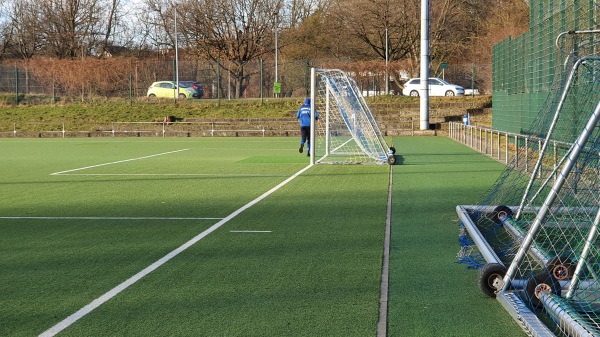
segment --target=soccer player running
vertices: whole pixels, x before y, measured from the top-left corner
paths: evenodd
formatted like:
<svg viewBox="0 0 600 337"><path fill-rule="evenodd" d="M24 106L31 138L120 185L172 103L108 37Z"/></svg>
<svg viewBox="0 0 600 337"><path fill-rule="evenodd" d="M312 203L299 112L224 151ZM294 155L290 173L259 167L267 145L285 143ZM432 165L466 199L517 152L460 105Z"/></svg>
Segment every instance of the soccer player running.
<svg viewBox="0 0 600 337"><path fill-rule="evenodd" d="M297 113L297 118L300 124L301 142L299 152L302 153L304 148L304 144L306 143L308 148L307 152L307 156L310 156L310 137L311 115L310 116L311 110L310 98L305 98L304 104L300 107ZM319 115L317 111L315 111L315 120L318 120Z"/></svg>

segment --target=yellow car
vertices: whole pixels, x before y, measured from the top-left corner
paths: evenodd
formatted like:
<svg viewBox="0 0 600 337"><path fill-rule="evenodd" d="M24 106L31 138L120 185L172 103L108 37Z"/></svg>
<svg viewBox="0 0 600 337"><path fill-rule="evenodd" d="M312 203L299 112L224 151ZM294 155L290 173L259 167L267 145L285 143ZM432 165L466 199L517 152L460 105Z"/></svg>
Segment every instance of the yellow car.
<svg viewBox="0 0 600 337"><path fill-rule="evenodd" d="M177 97L183 99L188 98L192 98L196 94L196 90L186 84L180 82L178 89L174 81L158 81L160 82L155 82L148 88L147 96L151 98L173 98Z"/></svg>

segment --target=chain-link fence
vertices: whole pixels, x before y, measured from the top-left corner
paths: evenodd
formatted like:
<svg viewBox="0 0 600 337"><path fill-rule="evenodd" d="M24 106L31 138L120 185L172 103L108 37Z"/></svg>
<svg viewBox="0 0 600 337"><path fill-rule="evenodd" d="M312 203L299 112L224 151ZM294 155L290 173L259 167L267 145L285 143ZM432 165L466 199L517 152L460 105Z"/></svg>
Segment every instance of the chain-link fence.
<svg viewBox="0 0 600 337"><path fill-rule="evenodd" d="M370 96L386 94L401 95L402 85L410 76L410 72L403 68L402 63L389 62L386 68L385 61L345 61L321 59L317 60L281 60L276 64L274 60L258 60L246 63L242 68L227 61L182 60L175 64L174 59L149 60L116 59L89 59L81 60L34 59L27 62L8 63L0 64L0 93L8 94L5 103L14 103L28 96L28 102L37 95L61 101L95 101L113 98L136 99L146 97L148 88L154 81L173 81L177 76L180 81L195 81L201 83L205 98L217 99L285 97L303 97L309 94L309 76L311 67L344 69L354 77L365 96ZM482 93L489 92L491 77L491 65L466 63L446 65L444 69L431 70L432 76L444 77L448 81L469 88L476 88ZM386 72L389 76L389 81L386 86ZM275 82L280 83L277 93Z"/></svg>

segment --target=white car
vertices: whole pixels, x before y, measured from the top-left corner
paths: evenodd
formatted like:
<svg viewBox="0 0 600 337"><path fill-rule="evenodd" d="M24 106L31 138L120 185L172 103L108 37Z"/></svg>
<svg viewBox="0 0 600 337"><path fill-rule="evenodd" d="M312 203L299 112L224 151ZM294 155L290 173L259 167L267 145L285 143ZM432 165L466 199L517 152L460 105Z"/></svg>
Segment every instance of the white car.
<svg viewBox="0 0 600 337"><path fill-rule="evenodd" d="M428 84L430 96L463 96L465 91L463 87L457 85L451 84L440 78L429 78ZM414 78L409 80L404 84L404 88L402 91L403 95L407 96L418 97L421 89L420 78Z"/></svg>

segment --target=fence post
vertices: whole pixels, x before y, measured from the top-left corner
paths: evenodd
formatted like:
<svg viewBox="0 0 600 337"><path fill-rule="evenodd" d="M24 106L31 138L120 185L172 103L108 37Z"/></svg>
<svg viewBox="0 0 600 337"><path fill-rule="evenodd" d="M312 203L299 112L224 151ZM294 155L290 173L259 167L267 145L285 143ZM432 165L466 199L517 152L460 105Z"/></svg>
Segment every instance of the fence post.
<svg viewBox="0 0 600 337"><path fill-rule="evenodd" d="M15 65L15 93L16 91L15 100L15 104L18 105L19 103L19 83L18 68L16 64Z"/></svg>
<svg viewBox="0 0 600 337"><path fill-rule="evenodd" d="M264 95L264 69L263 60L262 57L259 61L260 69L260 98L261 106L263 105Z"/></svg>
<svg viewBox="0 0 600 337"><path fill-rule="evenodd" d="M509 142L508 140L509 138L507 133L505 136L505 164L508 164L509 150Z"/></svg>

